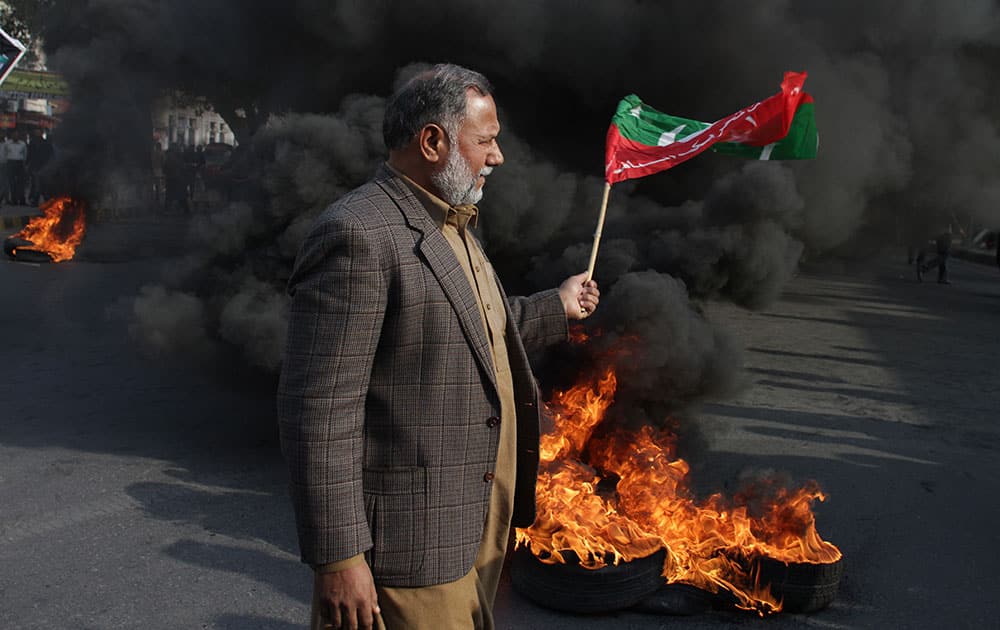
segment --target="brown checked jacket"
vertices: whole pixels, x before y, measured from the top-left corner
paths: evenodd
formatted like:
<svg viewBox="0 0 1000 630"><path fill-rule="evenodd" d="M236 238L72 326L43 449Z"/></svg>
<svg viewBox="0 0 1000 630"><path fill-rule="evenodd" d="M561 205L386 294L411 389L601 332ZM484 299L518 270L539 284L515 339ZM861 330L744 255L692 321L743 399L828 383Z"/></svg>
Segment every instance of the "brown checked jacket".
<svg viewBox="0 0 1000 630"><path fill-rule="evenodd" d="M484 528L498 446L500 406L489 344L478 305L465 275L445 237L407 185L383 166L371 181L338 200L319 217L300 250L288 287L292 298L286 353L278 394L278 414L282 449L288 464L302 560L316 566L364 553L378 584L411 587L444 583L463 577L473 566ZM525 297L505 298L508 322L506 337L517 406L517 471L513 525L528 526L534 519L534 492L538 465L539 401L526 353L567 338L567 320L556 289Z"/></svg>

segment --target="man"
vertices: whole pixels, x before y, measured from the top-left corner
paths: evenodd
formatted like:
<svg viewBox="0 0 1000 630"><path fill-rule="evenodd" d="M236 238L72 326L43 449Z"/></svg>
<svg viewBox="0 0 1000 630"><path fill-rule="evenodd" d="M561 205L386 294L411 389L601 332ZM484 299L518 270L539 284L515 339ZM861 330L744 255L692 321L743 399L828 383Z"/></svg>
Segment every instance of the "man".
<svg viewBox="0 0 1000 630"><path fill-rule="evenodd" d="M6 204L9 198L10 189L7 163L8 159L7 156L9 152L12 141L8 135L4 134L3 140L0 144L0 203Z"/></svg>
<svg viewBox="0 0 1000 630"><path fill-rule="evenodd" d="M5 146L7 162L7 171L10 193L11 205L21 206L26 205L25 193L26 189L26 174L25 163L27 155L27 145L21 133L16 132L11 142Z"/></svg>
<svg viewBox="0 0 1000 630"><path fill-rule="evenodd" d="M383 133L390 157L373 180L338 200L321 215L301 248L289 283L292 300L287 347L277 401L282 447L288 462L302 558L315 568L313 627L413 629L492 628L492 606L511 526L528 526L534 518L539 409L536 386L525 354L567 338L567 318L584 319L598 306L598 288L581 273L554 289L524 298L508 299L472 232L486 177L504 161L497 139L500 129L490 84L481 74L453 65L440 65L411 79L387 103Z"/></svg>
<svg viewBox="0 0 1000 630"><path fill-rule="evenodd" d="M159 139L153 139L151 147L151 164L152 190L154 206L159 207L165 203L164 191L165 185L165 168L166 156Z"/></svg>
<svg viewBox="0 0 1000 630"><path fill-rule="evenodd" d="M39 131L32 135L27 150L26 166L27 170L29 194L28 202L32 205L38 205L42 197L48 198L49 194L42 182L41 171L47 166L53 155L53 148L51 143L44 132Z"/></svg>
<svg viewBox="0 0 1000 630"><path fill-rule="evenodd" d="M171 143L165 153L164 160L165 194L165 209L169 212L173 212L178 208L185 214L190 214L190 208L185 173L186 169L180 147L175 143Z"/></svg>
<svg viewBox="0 0 1000 630"><path fill-rule="evenodd" d="M949 224L946 229L935 237L936 256L928 262L925 263L925 256L923 250L918 254L916 271L918 280L922 282L924 274L936 267L938 270L937 282L943 284L950 284L948 277L947 262L949 257L952 238L951 226Z"/></svg>

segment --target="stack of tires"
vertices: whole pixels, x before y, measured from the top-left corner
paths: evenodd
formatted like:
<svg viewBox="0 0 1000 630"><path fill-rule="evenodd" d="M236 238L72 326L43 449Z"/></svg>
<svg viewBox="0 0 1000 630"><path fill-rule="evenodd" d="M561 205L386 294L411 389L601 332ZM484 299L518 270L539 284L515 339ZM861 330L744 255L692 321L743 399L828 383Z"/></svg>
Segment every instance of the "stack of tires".
<svg viewBox="0 0 1000 630"><path fill-rule="evenodd" d="M731 608L736 600L728 591L715 594L684 584L664 584L662 573L667 551L662 549L652 555L596 569L583 568L573 552L564 552L566 563L544 563L523 546L513 553L511 572L514 589L523 596L544 607L571 613L604 613L627 609L648 613L672 615L693 615L715 608ZM755 572L759 574L761 583L769 585L772 595L782 603L782 610L791 613L811 613L827 607L835 598L843 572L842 561L826 564L786 563L767 558L755 560Z"/></svg>
<svg viewBox="0 0 1000 630"><path fill-rule="evenodd" d="M25 262L45 263L52 262L52 257L45 252L35 249L31 249L35 246L32 241L14 236L10 236L5 239L4 244L4 251L6 255L12 259Z"/></svg>

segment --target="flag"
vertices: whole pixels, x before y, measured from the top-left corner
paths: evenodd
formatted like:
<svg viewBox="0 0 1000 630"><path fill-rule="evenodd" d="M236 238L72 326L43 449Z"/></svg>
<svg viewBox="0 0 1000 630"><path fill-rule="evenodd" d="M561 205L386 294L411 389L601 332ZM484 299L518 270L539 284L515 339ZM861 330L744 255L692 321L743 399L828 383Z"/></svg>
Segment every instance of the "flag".
<svg viewBox="0 0 1000 630"><path fill-rule="evenodd" d="M608 131L606 146L606 182L611 184L656 173L673 167L711 148L717 152L759 159L807 159L815 157L818 143L812 97L801 90L807 73L786 72L779 93L712 123L706 123L665 114L646 105L634 94L621 99Z"/></svg>

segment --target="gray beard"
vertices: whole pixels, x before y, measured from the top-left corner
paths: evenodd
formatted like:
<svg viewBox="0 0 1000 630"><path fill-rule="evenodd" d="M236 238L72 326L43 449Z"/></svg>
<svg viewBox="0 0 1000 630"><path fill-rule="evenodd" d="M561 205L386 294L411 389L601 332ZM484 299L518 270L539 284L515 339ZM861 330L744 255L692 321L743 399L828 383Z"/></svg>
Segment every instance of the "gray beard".
<svg viewBox="0 0 1000 630"><path fill-rule="evenodd" d="M476 187L478 175L473 173L468 163L457 150L452 150L449 155L447 162L442 170L431 175L431 180L436 187L441 198L450 205L455 206L479 203L483 195L483 189ZM458 144L452 143L453 148Z"/></svg>

